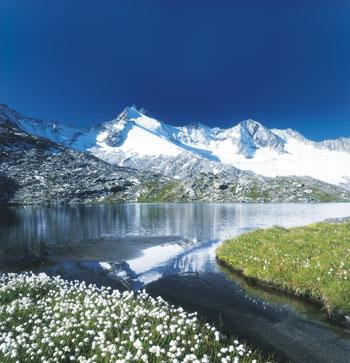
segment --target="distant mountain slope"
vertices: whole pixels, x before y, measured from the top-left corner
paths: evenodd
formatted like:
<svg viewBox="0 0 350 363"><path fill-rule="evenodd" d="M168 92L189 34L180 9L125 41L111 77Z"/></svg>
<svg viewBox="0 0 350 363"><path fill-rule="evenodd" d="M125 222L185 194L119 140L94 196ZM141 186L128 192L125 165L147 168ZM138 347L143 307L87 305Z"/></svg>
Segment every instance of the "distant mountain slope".
<svg viewBox="0 0 350 363"><path fill-rule="evenodd" d="M122 201L137 201L141 194L156 190L161 190L168 185L171 180L151 173L138 171L123 167L108 164L87 153L82 153L72 150L41 137L33 136L21 130L10 120L6 117L0 115L0 203L28 204L99 202L107 200ZM152 190L147 186L152 185Z"/></svg>
<svg viewBox="0 0 350 363"><path fill-rule="evenodd" d="M318 144L307 140L292 130L268 130L255 121L248 120L226 130L198 125L175 127L160 122L132 108L127 108L114 120L100 124L87 130L79 130L55 122L47 123L23 116L2 104L0 108L0 199L16 203L69 202L77 203L116 200L157 201L184 201L195 200L228 202L243 201L337 201L350 200L350 192L340 187L305 176L287 176L267 177L236 168L236 164L243 161L249 165L254 165L263 151L275 157L266 166L290 156L289 148L290 140L294 140L315 152L315 150L341 154L345 158L350 155L347 151L330 151L329 145ZM335 141L330 148L335 148ZM257 164L256 168L265 166Z"/></svg>
<svg viewBox="0 0 350 363"><path fill-rule="evenodd" d="M133 107L126 108L120 115L111 121L99 124L89 129L78 129L55 122L47 123L31 118L24 117L3 104L0 108L0 114L4 114L23 130L31 134L47 138L52 141L79 151L87 151L108 162L145 170L150 170L174 177L180 177L195 170L189 170L193 165L199 170L198 165L203 164L205 169L209 167L214 170L228 166L243 170L247 170L262 175L271 177L282 176L308 176L329 183L346 187L350 187L350 138L344 138L314 142L307 139L294 130L270 130L254 120L246 120L228 129L210 128L200 124L178 127L171 126L148 116Z"/></svg>

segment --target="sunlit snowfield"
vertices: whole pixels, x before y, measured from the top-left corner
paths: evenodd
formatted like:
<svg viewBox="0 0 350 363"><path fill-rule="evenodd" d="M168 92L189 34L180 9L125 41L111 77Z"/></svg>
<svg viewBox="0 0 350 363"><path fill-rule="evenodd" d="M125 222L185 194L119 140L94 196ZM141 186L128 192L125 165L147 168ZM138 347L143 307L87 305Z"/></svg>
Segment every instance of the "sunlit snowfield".
<svg viewBox="0 0 350 363"><path fill-rule="evenodd" d="M329 218L350 216L350 204L213 204L190 203L186 204L125 204L98 206L23 207L1 210L0 244L1 271L33 270L53 275L59 274L66 279L78 279L123 290L127 287L134 290L145 288L154 297L160 295L171 303L182 306L189 311L197 311L215 324L222 322L222 329L227 334L237 334L248 342L269 352L276 352L283 359L303 359L324 362L330 361L345 362L350 353L350 341L345 331L339 331L318 320L304 308L300 311L290 304L267 300L251 295L219 268L215 260L215 248L225 239L258 227L280 225L285 227L305 224Z"/></svg>

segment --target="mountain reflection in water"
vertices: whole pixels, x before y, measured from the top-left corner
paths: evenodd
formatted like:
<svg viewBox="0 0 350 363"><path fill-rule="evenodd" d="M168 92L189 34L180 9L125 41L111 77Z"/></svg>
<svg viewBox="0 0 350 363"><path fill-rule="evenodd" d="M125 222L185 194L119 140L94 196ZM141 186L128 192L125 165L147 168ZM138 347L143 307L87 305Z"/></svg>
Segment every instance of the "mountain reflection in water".
<svg viewBox="0 0 350 363"><path fill-rule="evenodd" d="M82 206L18 207L0 208L0 271L20 271L25 270L44 271L50 274L58 274L68 279L81 279L89 282L121 289L136 289L145 288L154 295L161 295L173 303L179 304L191 310L197 310L207 319L214 322L222 321L224 330L228 333L234 332L244 339L260 347L266 352L276 352L281 360L327 362L331 361L346 362L350 360L350 342L346 331L330 325L308 307L301 309L286 300L281 303L250 292L244 286L218 266L215 259L215 250L222 240L256 228L277 225L286 227L319 221L328 218L350 216L350 204L217 204L213 203L159 204L130 204Z"/></svg>

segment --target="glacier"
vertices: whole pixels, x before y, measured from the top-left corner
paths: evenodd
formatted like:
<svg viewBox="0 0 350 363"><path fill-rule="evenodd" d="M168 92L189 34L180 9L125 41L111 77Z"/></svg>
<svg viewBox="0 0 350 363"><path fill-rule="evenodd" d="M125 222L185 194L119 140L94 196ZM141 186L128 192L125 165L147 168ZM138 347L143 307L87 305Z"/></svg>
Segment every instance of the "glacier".
<svg viewBox="0 0 350 363"><path fill-rule="evenodd" d="M173 126L150 116L134 106L128 107L115 118L110 121L100 123L88 129L81 129L65 125L59 122L47 122L24 116L5 105L0 105L0 113L11 119L19 128L28 133L48 139L77 151L86 151L109 163L156 172L179 179L184 175L188 176L192 173L209 171L214 174L225 170L234 173L239 169L268 177L289 176L307 176L327 183L350 188L350 138L342 138L317 142L308 139L293 129L282 130L265 128L261 123L251 119L245 120L225 129L216 127L212 128L199 123L194 123L184 126Z"/></svg>

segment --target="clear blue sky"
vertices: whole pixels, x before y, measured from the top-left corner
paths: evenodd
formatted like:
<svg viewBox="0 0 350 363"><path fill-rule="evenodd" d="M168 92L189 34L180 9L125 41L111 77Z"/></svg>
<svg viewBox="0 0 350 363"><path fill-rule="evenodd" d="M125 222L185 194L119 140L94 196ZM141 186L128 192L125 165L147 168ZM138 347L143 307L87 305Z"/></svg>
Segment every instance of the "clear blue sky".
<svg viewBox="0 0 350 363"><path fill-rule="evenodd" d="M66 0L0 0L1 18L0 102L5 103L26 114L48 120L55 119L78 126L88 126L100 121L109 120L126 106L134 104L149 110L151 115L176 125L197 121L213 126L228 127L244 118L254 118L269 127L294 128L315 140L327 137L350 136L350 0L208 0L116 0L110 1Z"/></svg>

